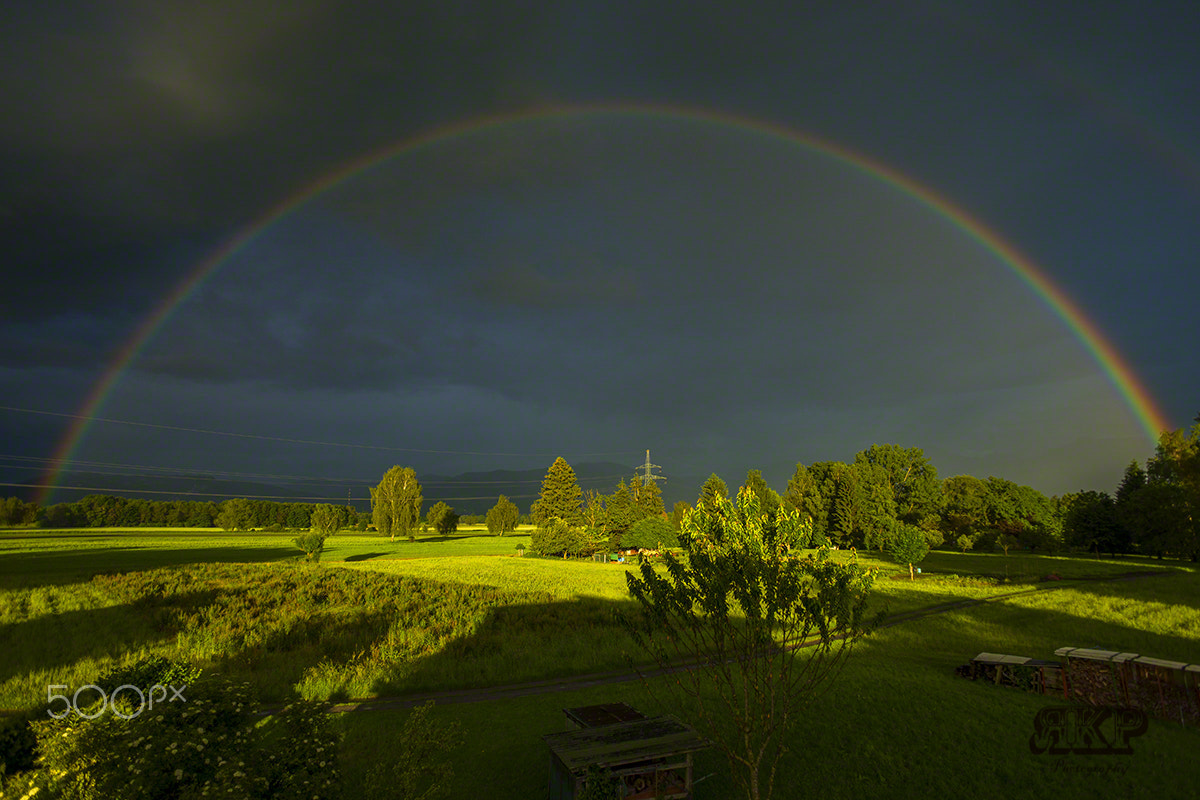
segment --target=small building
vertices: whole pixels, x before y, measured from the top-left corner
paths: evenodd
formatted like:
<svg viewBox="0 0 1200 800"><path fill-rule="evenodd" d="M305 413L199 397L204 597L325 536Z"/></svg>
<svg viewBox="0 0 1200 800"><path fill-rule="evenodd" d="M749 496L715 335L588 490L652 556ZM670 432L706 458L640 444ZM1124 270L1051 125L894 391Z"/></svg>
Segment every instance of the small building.
<svg viewBox="0 0 1200 800"><path fill-rule="evenodd" d="M693 773L693 753L709 747L711 743L690 726L670 715L648 718L624 703L564 709L569 731L542 736L551 753L548 800L575 800L583 790L589 774L601 769L618 781L622 800L652 800L660 797L666 800L686 800L692 797Z"/></svg>

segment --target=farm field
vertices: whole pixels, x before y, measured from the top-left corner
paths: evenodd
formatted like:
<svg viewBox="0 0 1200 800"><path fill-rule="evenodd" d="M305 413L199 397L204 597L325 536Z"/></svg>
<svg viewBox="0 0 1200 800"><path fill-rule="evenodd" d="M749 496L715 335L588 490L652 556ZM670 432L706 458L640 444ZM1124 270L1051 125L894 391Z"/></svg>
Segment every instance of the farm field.
<svg viewBox="0 0 1200 800"><path fill-rule="evenodd" d="M253 682L263 699L341 699L489 686L621 669L635 653L612 613L628 607L623 565L514 556L522 536L463 535L393 543L376 534L337 534L318 565L297 564L291 534L136 529L131 531L0 531L0 708L23 709L44 701L46 684L83 685L111 666L150 654L189 658L211 670ZM893 580L897 565L861 554L856 557L881 570L873 602L894 614L965 600L984 600L1030 588L1049 589L955 609L880 629L859 647L833 691L818 700L794 736L785 770L798 787L776 797L808 796L819 785L822 797L921 796L1082 795L1099 780L1110 781L1117 794L1190 795L1184 765L1200 743L1200 730L1154 720L1130 756L1054 757L1029 753L1033 717L1049 699L954 678L953 669L982 650L1048 658L1064 644L1128 651L1200 663L1200 573L1190 564L1126 558L1116 560L934 552L924 561L921 580ZM540 735L563 729L562 707L623 700L648 713L680 713L659 690L652 696L636 681L516 698L438 706L437 718L462 722L467 741L453 756L456 775L452 797L540 797L548 760ZM367 767L401 746L395 737L406 711L344 714L343 770L347 796L358 796ZM710 752L699 756L697 798L729 797L725 764ZM1118 581L1083 580L1138 571L1161 575ZM1062 581L1036 581L1053 572Z"/></svg>

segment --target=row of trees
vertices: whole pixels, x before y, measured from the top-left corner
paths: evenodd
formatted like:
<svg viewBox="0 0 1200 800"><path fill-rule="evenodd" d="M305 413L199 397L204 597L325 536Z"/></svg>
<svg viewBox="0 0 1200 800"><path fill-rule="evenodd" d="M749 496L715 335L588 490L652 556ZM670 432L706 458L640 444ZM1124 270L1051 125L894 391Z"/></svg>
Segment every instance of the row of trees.
<svg viewBox="0 0 1200 800"><path fill-rule="evenodd" d="M217 502L179 500L159 501L103 495L89 495L77 501L42 507L38 503L26 502L14 497L7 498L0 506L0 526L34 525L40 527L62 528L119 526L124 527L152 526L161 527L212 527L221 509Z"/></svg>
<svg viewBox="0 0 1200 800"><path fill-rule="evenodd" d="M782 495L767 485L759 470L749 470L743 487L754 495L769 520L782 507L793 509L812 521L807 546L831 545L911 554L922 550L914 540L919 534L926 547L989 550L997 547L1052 551L1068 548L1200 559L1200 416L1191 431L1165 431L1144 470L1135 460L1128 468L1115 497L1094 490L1049 497L1035 489L1002 478L962 475L941 479L921 448L876 444L856 454L852 463L829 461L797 466ZM622 537L644 518L666 518L658 486L622 481L610 496L581 490L570 467L561 457L552 464L530 515L538 526L532 545L535 552L581 553L622 547ZM724 481L714 474L703 485L695 507L711 510L731 496ZM677 532L690 506L679 501L668 518Z"/></svg>
<svg viewBox="0 0 1200 800"><path fill-rule="evenodd" d="M1200 418L1198 414L1192 429L1163 432L1153 456L1148 459L1144 468L1135 460L1128 465L1114 495L1093 491L1078 492L1062 498L1064 536L1068 544L1079 548L1114 554L1136 552L1161 558L1167 556L1200 560Z"/></svg>

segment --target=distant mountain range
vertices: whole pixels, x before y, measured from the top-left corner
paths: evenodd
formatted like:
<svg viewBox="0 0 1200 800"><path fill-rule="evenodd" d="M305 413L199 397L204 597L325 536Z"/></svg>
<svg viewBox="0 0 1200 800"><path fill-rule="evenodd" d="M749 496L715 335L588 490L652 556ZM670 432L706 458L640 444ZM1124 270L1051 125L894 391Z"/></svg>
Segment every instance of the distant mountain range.
<svg viewBox="0 0 1200 800"><path fill-rule="evenodd" d="M91 494L110 494L154 500L210 500L218 502L232 498L251 498L287 502L316 502L345 503L348 489L352 504L364 512L370 508L367 486L359 482L294 482L283 484L223 478L201 473L183 473L172 475L128 475L71 471L54 494L55 502L70 502ZM424 509L441 500L452 506L461 514L483 514L495 504L500 493L506 495L525 513L537 497L546 474L545 467L523 470L497 470L453 475L417 474L423 489ZM636 468L608 462L572 464L580 485L585 491L592 489L605 494L611 493L622 478L629 484ZM705 476L672 476L660 483L667 511L679 498L693 503Z"/></svg>

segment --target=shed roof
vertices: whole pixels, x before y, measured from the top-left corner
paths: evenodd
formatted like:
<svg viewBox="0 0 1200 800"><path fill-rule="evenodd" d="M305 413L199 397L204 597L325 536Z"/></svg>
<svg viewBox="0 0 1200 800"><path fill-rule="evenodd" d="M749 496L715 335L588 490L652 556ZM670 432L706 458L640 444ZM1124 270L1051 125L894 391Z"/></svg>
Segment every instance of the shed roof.
<svg viewBox="0 0 1200 800"><path fill-rule="evenodd" d="M588 728L645 719L645 715L623 702L611 703L562 709L567 718L580 727Z"/></svg>
<svg viewBox="0 0 1200 800"><path fill-rule="evenodd" d="M554 755L572 772L584 771L590 766L618 767L622 765L659 758L682 755L710 747L711 743L690 726L670 715L656 717L542 736Z"/></svg>

